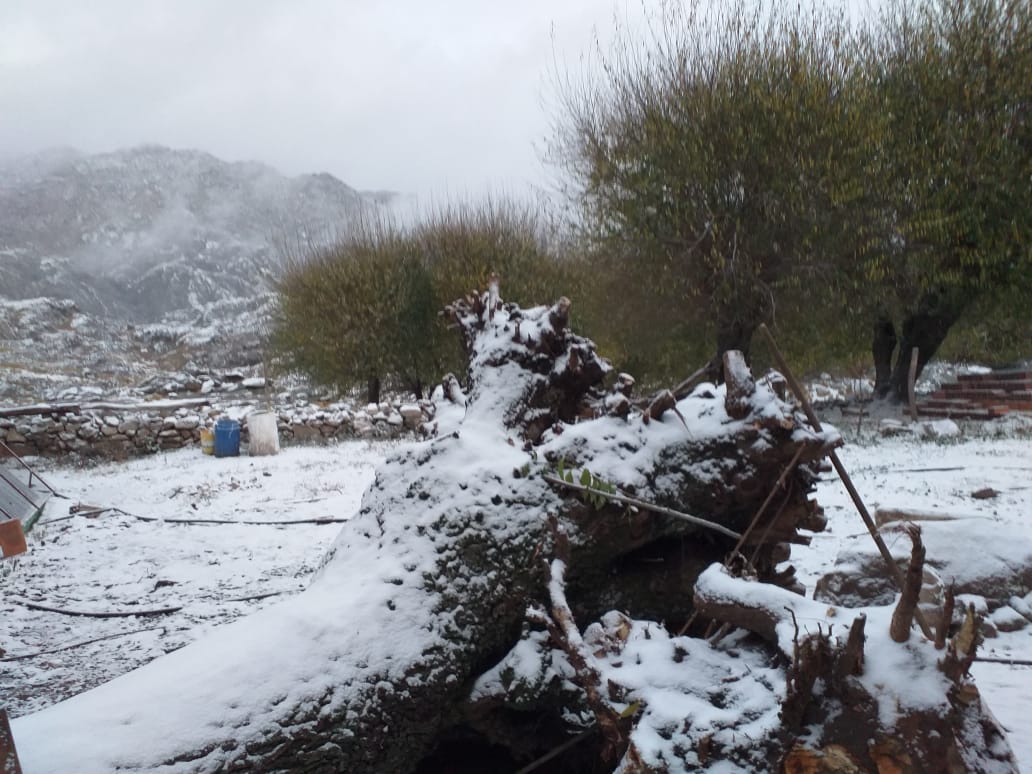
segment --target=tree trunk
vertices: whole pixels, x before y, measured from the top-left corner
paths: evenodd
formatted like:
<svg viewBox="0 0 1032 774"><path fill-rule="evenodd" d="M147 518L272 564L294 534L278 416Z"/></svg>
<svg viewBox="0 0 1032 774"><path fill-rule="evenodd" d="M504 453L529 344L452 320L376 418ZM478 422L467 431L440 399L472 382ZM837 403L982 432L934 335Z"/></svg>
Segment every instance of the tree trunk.
<svg viewBox="0 0 1032 774"><path fill-rule="evenodd" d="M685 398L663 412L626 412L626 396L601 388L608 367L587 341L568 331L569 301L525 311L472 297L449 307L472 355L469 400L441 408L438 438L400 448L378 473L357 515L345 525L307 591L213 632L208 637L80 697L15 721L14 732L25 769L35 772L149 770L177 765L189 771L418 772L518 769L570 739L569 718L587 714L601 730L554 760L556 770L591 770L598 762L641 756L632 727L651 723L658 705L634 719L633 691L581 638L577 627L599 618L627 645L669 636L658 623L641 624L611 612L614 608L679 625L694 617L691 588L703 568L715 562L766 581L792 586L791 569L779 569L792 544L807 542L800 529L822 527L819 510L809 498L817 462L837 440L836 433L815 433L763 383L755 384L736 368L732 417L722 391ZM707 754L733 760L755 753L752 719L741 716L750 733L722 735ZM677 661L703 641L684 639L645 655ZM683 769L695 747L672 747L670 753ZM773 730L762 746L779 753L786 741ZM634 508L606 496L614 491L646 502ZM738 654L709 654L733 672ZM695 733L700 724L681 716L675 726ZM568 475L582 487L578 490L549 481ZM644 728L649 739L665 738L665 726ZM737 539L710 529L707 520L741 535ZM535 654L558 666L532 669ZM777 680L750 689L771 694ZM658 674L664 681L674 670L670 662Z"/></svg>
<svg viewBox="0 0 1032 774"><path fill-rule="evenodd" d="M569 301L548 309L522 310L511 306L489 318L481 305L460 302L451 310L470 346L472 391L456 432L399 451L364 498L362 510L344 529L308 590L81 698L98 706L85 714L58 706L18 721L16 733L31 771L88 770L81 757L89 754L96 768L147 769L167 760L198 770L408 771L472 733L465 702L473 681L518 642L527 607L548 598L542 560L553 554L557 533L570 534L570 606L586 622L617 606L673 621L685 621L692 613L690 584L704 566L727 555L735 541L669 516L580 497L521 471L591 469L591 474L662 505L700 514L743 533L790 460L802 458L778 500L744 548L764 577L773 579L786 542L798 542L797 523L820 521L808 496L814 478L806 463L823 455L828 439L798 426L790 409L760 387L755 400L763 414L727 418L721 394L687 400L646 425L640 413L570 425L581 416L605 413L608 396L600 384L609 366L567 328ZM605 460L606 432L628 434L624 447L654 445L655 468L631 476L619 456ZM681 422L696 423L696 415L726 417L718 432L694 437ZM131 704L144 693L149 703L122 720L99 708L112 701ZM64 760L45 740L68 739L77 760ZM545 733L519 755L539 755L552 740ZM187 739L160 731L170 723L196 732ZM151 739L145 750L132 740ZM599 422L599 432L579 436Z"/></svg>
<svg viewBox="0 0 1032 774"><path fill-rule="evenodd" d="M874 326L874 333L872 345L872 351L875 368L875 378L874 395L878 398L884 398L888 396L892 388L891 380L892 370L892 359L897 343L897 338L894 325L888 317L883 315L879 317Z"/></svg>
<svg viewBox="0 0 1032 774"><path fill-rule="evenodd" d="M371 404L379 404L381 392L381 381L379 377L370 377L367 382L367 402Z"/></svg>
<svg viewBox="0 0 1032 774"><path fill-rule="evenodd" d="M915 310L904 319L895 364L890 379L889 394L894 401L907 402L908 378L912 348L918 348L917 378L945 339L951 327L959 318L968 305L969 300L946 292L928 292L921 298Z"/></svg>
<svg viewBox="0 0 1032 774"><path fill-rule="evenodd" d="M914 601L902 599L888 622L884 608L871 608L870 613L843 611L744 579L729 577L727 571L714 566L700 576L695 591L698 605L706 614L756 633L767 641L788 660L786 693L780 712L787 738L800 734L780 756L783 772L961 772L1017 772L1016 760L1001 730L967 673L975 656L978 622L971 607L961 630L943 650L927 640L900 645L900 621L905 635L909 635ZM919 590L923 549L916 538L909 583L903 597ZM884 683L862 679L865 673L879 673L892 663L897 671L894 682ZM940 686L938 695L924 694L915 702L916 687L927 681Z"/></svg>
<svg viewBox="0 0 1032 774"><path fill-rule="evenodd" d="M759 324L759 315L742 315L742 310L737 307L725 309L719 309L717 314L716 349L715 360L710 363L709 374L711 381L718 384L723 382L724 378L723 364L725 352L732 351L741 352L744 359L748 363L752 338Z"/></svg>

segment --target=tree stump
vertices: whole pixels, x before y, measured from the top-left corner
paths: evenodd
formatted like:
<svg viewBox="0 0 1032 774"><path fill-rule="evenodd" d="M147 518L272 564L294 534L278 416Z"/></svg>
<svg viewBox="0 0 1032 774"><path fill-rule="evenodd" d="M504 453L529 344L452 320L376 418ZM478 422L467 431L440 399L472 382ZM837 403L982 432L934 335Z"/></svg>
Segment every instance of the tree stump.
<svg viewBox="0 0 1032 774"><path fill-rule="evenodd" d="M735 391L704 384L663 411L635 410L628 405L629 377L607 389L608 364L568 326L570 301L526 310L500 301L496 285L490 293L459 300L447 310L466 342L471 368L462 400L439 406L437 437L399 449L379 471L356 516L346 524L307 590L82 696L14 722L25 769L35 772L137 770L170 766L189 771L510 771L548 754L556 770L593 770L601 760L624 771L651 771L663 757L696 765L788 750L776 717L783 671L763 649L726 653L692 637L674 637L656 620L681 628L698 616L725 618L700 582L726 563L751 584L797 600L791 568L778 568L823 520L811 493L816 463L839 441L835 431L816 432L766 385L733 368ZM699 664L766 695L762 745L741 739L737 752L723 736L753 721L749 711L720 721L706 740L671 730L669 748L644 744L667 733L669 708L679 706L662 669L684 661L686 681ZM662 668L635 681L623 678L623 657ZM708 728L701 720L682 716L676 728ZM627 506L609 494L644 500L650 507ZM699 519L720 524L743 541L701 525ZM677 683L684 696L708 687Z"/></svg>

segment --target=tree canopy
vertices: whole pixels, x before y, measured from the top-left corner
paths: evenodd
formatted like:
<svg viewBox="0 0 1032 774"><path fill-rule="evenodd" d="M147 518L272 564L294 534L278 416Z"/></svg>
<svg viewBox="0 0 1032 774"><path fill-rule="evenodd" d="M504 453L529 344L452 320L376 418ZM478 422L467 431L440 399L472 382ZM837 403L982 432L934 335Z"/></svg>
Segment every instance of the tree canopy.
<svg viewBox="0 0 1032 774"><path fill-rule="evenodd" d="M450 370L463 371L462 352L454 337L448 335L439 314L448 302L485 285L492 271L502 274L514 299L546 298L557 293L559 269L533 207L508 200L489 200L476 204L461 202L440 206L415 223L406 226L384 217L361 218L332 246L307 252L288 261L278 285L279 304L270 342L283 367L304 373L320 384L344 388L366 384L370 402L378 402L381 383L390 382L421 395L423 386Z"/></svg>
<svg viewBox="0 0 1032 774"><path fill-rule="evenodd" d="M884 209L886 226L881 250L869 256L867 273L879 289L883 317L903 320L898 359L890 381L879 386L902 397L912 347L919 348L919 367L932 356L953 324L980 296L1019 287L1032 292L1032 184L1032 140L1029 123L1032 89L1032 6L1025 0L937 0L912 6L895 2L882 17L869 68L886 123Z"/></svg>
<svg viewBox="0 0 1032 774"><path fill-rule="evenodd" d="M281 283L281 310L273 341L285 364L338 387L398 379L415 389L448 370L462 370L461 354L434 319L438 309L501 273L508 297L523 303L550 301L562 293L578 297L578 321L617 363L650 381L692 371L708 356L716 378L724 350L749 352L753 331L763 321L817 355L858 351L872 341L880 394L904 395L912 348L922 368L958 320L989 312L1005 320L1032 319L1024 299L1032 289L1030 107L1032 103L1032 5L1026 0L893 0L875 23L853 26L841 9L786 7L778 3L735 0L730 4L667 4L643 36L626 29L584 74L559 76L555 127L545 154L560 174L573 229L561 246L544 230L540 211L508 199L446 203L410 225L366 224L333 247L293 261Z"/></svg>
<svg viewBox="0 0 1032 774"><path fill-rule="evenodd" d="M717 354L734 347L747 353L754 328L773 315L779 286L823 281L831 273L836 258L854 253L863 234L858 222L866 196L858 182L876 141L863 80L862 48L842 16L816 11L806 18L772 5L738 3L706 11L691 3L686 10L669 8L642 51L628 35L602 58L599 77L561 83L561 109L550 157L567 173L568 193L580 206L583 234L621 262L610 270L622 272L658 298L676 300L675 315L691 315L693 310L716 319Z"/></svg>
<svg viewBox="0 0 1032 774"><path fill-rule="evenodd" d="M664 352L672 338L703 332L715 339L717 353L733 347L748 353L753 331L760 321L793 325L807 336L856 336L877 321L896 344L895 320L902 322L899 361L891 380L899 389L900 365L917 345L922 366L973 299L1029 281L1029 140L1030 4L1025 0L930 0L892 4L875 25L851 26L841 11L789 9L774 3L666 7L643 38L627 30L581 79L567 76L559 81L559 108L548 158L560 168L566 194L599 274L597 288L627 287L628 313L600 315L599 341L626 340L616 349ZM604 321L619 321L619 330L605 330ZM649 321L646 331L627 318Z"/></svg>

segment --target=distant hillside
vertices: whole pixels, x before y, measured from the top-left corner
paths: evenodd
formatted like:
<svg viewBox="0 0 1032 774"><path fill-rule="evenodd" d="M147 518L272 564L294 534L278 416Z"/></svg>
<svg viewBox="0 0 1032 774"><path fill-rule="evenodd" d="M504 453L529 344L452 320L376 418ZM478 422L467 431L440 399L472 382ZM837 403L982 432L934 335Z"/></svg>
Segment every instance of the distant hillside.
<svg viewBox="0 0 1032 774"><path fill-rule="evenodd" d="M263 330L273 301L272 284L283 247L327 242L364 208L390 207L394 195L386 192L359 193L327 173L287 178L257 162L228 163L200 151L147 146L92 157L67 148L0 162L0 403L65 398L100 390L108 395L170 373L181 381L181 369L209 373L212 369L263 368Z"/></svg>
<svg viewBox="0 0 1032 774"><path fill-rule="evenodd" d="M382 192L363 195L327 173L288 178L258 162L227 163L201 151L145 146L107 154L89 155L62 149L0 163L0 297L14 300L44 297L72 300L85 314L144 323L218 316L218 305L255 299L267 293L278 259L277 245L326 241L362 208L382 206L391 199Z"/></svg>

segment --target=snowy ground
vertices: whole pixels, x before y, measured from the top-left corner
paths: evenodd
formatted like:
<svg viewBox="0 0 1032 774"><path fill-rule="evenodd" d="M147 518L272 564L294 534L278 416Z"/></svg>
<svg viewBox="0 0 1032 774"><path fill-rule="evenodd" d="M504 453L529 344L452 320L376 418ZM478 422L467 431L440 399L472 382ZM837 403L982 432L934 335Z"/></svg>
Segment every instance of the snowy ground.
<svg viewBox="0 0 1032 774"><path fill-rule="evenodd" d="M349 518L356 509L389 445L354 442L328 447L290 448L273 457L211 458L193 449L83 470L66 467L42 467L41 474L67 499L52 499L29 537L30 552L0 564L0 660L0 700L12 716L27 714L104 682L195 640L210 628L252 612L302 588L338 532L339 524L264 525L238 523ZM122 613L182 606L175 613L132 617L100 618L60 614L25 607L28 603L70 611ZM213 519L237 523L219 524L174 523L172 519ZM71 515L80 506L116 508L88 516L90 509ZM64 650L66 646L114 634L119 636ZM57 651L27 658L17 657L44 651ZM147 522L136 516L162 519Z"/></svg>
<svg viewBox="0 0 1032 774"><path fill-rule="evenodd" d="M212 459L190 450L83 470L61 467L43 468L44 476L69 499L54 499L30 538L30 552L0 565L0 664L0 699L13 716L23 715L90 688L186 644L213 627L249 613L304 586L338 529L334 524L263 525L240 522L350 517L389 446L354 443L329 447L288 448L275 457ZM996 438L984 426L969 425L961 437L933 440L876 438L872 426L839 453L868 506L915 508L984 517L986 527L1032 541L1032 439L1012 426ZM1032 741L1022 731L1032 711L1032 668L984 663L974 669L984 696L1011 736L1023 769L1032 771ZM839 481L829 474L817 493L829 518L829 531L815 538L812 549L797 548L792 559L807 587L832 564L838 551L869 540ZM982 655L1032 660L1031 626L987 641ZM123 612L182 606L177 612L153 616L108 618L77 617L31 609L26 602L72 611ZM117 509L71 515L68 508L79 504ZM219 519L236 524L182 524L171 519ZM989 486L1000 493L992 499L974 499L970 494ZM955 545L957 556L978 555L979 545ZM58 649L113 634L119 635L90 644ZM162 518L144 522L138 516Z"/></svg>
<svg viewBox="0 0 1032 774"><path fill-rule="evenodd" d="M979 517L971 534L984 536L985 540L952 546L950 561L977 563L984 560L994 533L1011 536L1027 545L1032 539L1032 441L1026 422L966 423L962 436L933 440L910 437L887 439L877 437L871 428L839 451L839 455L871 513L878 507L919 510ZM812 548L794 548L792 560L808 590L819 576L830 569L838 552L860 543L866 546L872 542L843 485L834 474L828 474L817 490L817 499L824 507L830 524L825 532L814 536ZM980 662L972 668L981 692L995 715L1008 731L1022 770L1032 772L1032 740L1026 732L1032 712L1032 667ZM1032 624L1020 630L985 640L979 655L996 658L1032 660ZM971 493L987 488L998 491L996 498L974 499ZM909 553L909 541L899 548Z"/></svg>

